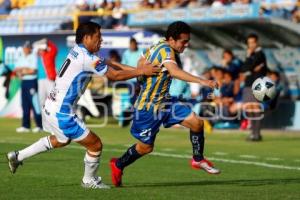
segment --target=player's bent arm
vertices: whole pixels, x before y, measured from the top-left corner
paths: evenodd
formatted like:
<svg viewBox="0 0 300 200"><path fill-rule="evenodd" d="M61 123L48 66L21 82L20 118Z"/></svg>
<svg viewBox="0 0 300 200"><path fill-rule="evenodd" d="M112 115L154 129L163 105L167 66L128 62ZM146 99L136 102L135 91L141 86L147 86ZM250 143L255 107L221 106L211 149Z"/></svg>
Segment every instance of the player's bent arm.
<svg viewBox="0 0 300 200"><path fill-rule="evenodd" d="M144 75L142 70L138 69L130 70L116 70L110 67L109 66L108 70L105 75L106 75L109 80L116 81L126 80L129 79L143 75Z"/></svg>
<svg viewBox="0 0 300 200"><path fill-rule="evenodd" d="M203 85L207 86L212 88L217 87L216 82L210 80L206 80L199 77L193 75L189 73L184 71L178 67L175 63L171 62L166 62L168 63L164 63L164 65L167 69L172 77L177 78L177 79L189 82L197 83Z"/></svg>

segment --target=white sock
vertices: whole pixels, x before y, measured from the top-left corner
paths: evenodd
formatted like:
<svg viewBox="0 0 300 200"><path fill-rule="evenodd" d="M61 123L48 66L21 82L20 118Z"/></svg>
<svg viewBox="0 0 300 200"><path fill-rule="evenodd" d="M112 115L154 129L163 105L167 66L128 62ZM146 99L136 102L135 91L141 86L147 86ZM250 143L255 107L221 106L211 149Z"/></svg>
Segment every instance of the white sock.
<svg viewBox="0 0 300 200"><path fill-rule="evenodd" d="M19 151L18 158L19 161L22 161L27 158L38 154L43 152L48 151L53 148L50 142L50 140L49 136L48 136L40 139L36 142L22 150Z"/></svg>
<svg viewBox="0 0 300 200"><path fill-rule="evenodd" d="M96 157L93 157L86 153L84 159L84 175L82 180L84 183L88 183L91 179L97 176L98 169L100 164L100 156Z"/></svg>

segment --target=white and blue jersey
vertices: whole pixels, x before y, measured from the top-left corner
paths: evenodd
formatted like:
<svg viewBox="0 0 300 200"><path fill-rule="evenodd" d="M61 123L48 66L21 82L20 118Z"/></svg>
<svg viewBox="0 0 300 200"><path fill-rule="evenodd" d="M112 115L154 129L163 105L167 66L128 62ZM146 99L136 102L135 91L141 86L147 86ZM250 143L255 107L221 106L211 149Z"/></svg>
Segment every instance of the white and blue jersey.
<svg viewBox="0 0 300 200"><path fill-rule="evenodd" d="M77 45L72 49L71 49L56 78L54 87L46 99L43 111L43 123L44 129L56 135L59 141L64 142L68 140L81 140L89 133L83 122L75 115L75 105L82 95L91 79L92 75L95 74L102 76L107 72L108 68L104 59L88 52L86 48L82 45Z"/></svg>

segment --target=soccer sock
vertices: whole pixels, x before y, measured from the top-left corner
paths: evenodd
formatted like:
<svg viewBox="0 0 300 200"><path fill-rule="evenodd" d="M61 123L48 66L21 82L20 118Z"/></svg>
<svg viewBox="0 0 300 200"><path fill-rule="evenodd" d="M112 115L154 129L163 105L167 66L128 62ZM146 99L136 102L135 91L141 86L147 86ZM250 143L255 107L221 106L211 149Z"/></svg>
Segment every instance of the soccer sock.
<svg viewBox="0 0 300 200"><path fill-rule="evenodd" d="M137 152L136 148L136 144L135 144L129 148L126 152L126 153L123 154L122 157L121 157L117 160L116 165L119 169L123 170L124 168L132 163L141 157L143 156Z"/></svg>
<svg viewBox="0 0 300 200"><path fill-rule="evenodd" d="M190 131L190 140L192 144L193 154L193 159L196 161L200 161L204 159L203 153L204 149L204 143L205 141L203 128L200 132L196 132Z"/></svg>
<svg viewBox="0 0 300 200"><path fill-rule="evenodd" d="M53 148L51 144L49 136L41 138L38 141L29 146L24 149L19 151L18 158L19 161L22 161L27 158L38 154L43 152L51 150Z"/></svg>
<svg viewBox="0 0 300 200"><path fill-rule="evenodd" d="M84 175L82 181L85 183L89 182L91 179L97 176L98 169L100 164L100 155L96 157L93 157L91 156L86 152L84 159Z"/></svg>
<svg viewBox="0 0 300 200"><path fill-rule="evenodd" d="M251 128L253 137L257 138L261 136L260 130L261 128L261 119L254 119L256 120L251 120ZM262 113L252 113L252 117L258 118L261 114Z"/></svg>

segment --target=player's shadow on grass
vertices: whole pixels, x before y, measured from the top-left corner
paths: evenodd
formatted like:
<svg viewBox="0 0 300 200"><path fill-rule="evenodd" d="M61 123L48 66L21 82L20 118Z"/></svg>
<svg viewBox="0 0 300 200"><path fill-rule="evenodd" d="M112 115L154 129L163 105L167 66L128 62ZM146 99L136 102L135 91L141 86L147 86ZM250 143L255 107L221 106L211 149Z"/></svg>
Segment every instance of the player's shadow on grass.
<svg viewBox="0 0 300 200"><path fill-rule="evenodd" d="M186 186L190 186L219 185L228 185L249 186L257 186L270 185L274 185L291 184L300 183L300 179L290 178L292 179L267 179L247 180L232 180L212 181L206 181L186 182L170 182L152 183L148 183L132 184L126 185L123 187L169 187Z"/></svg>

